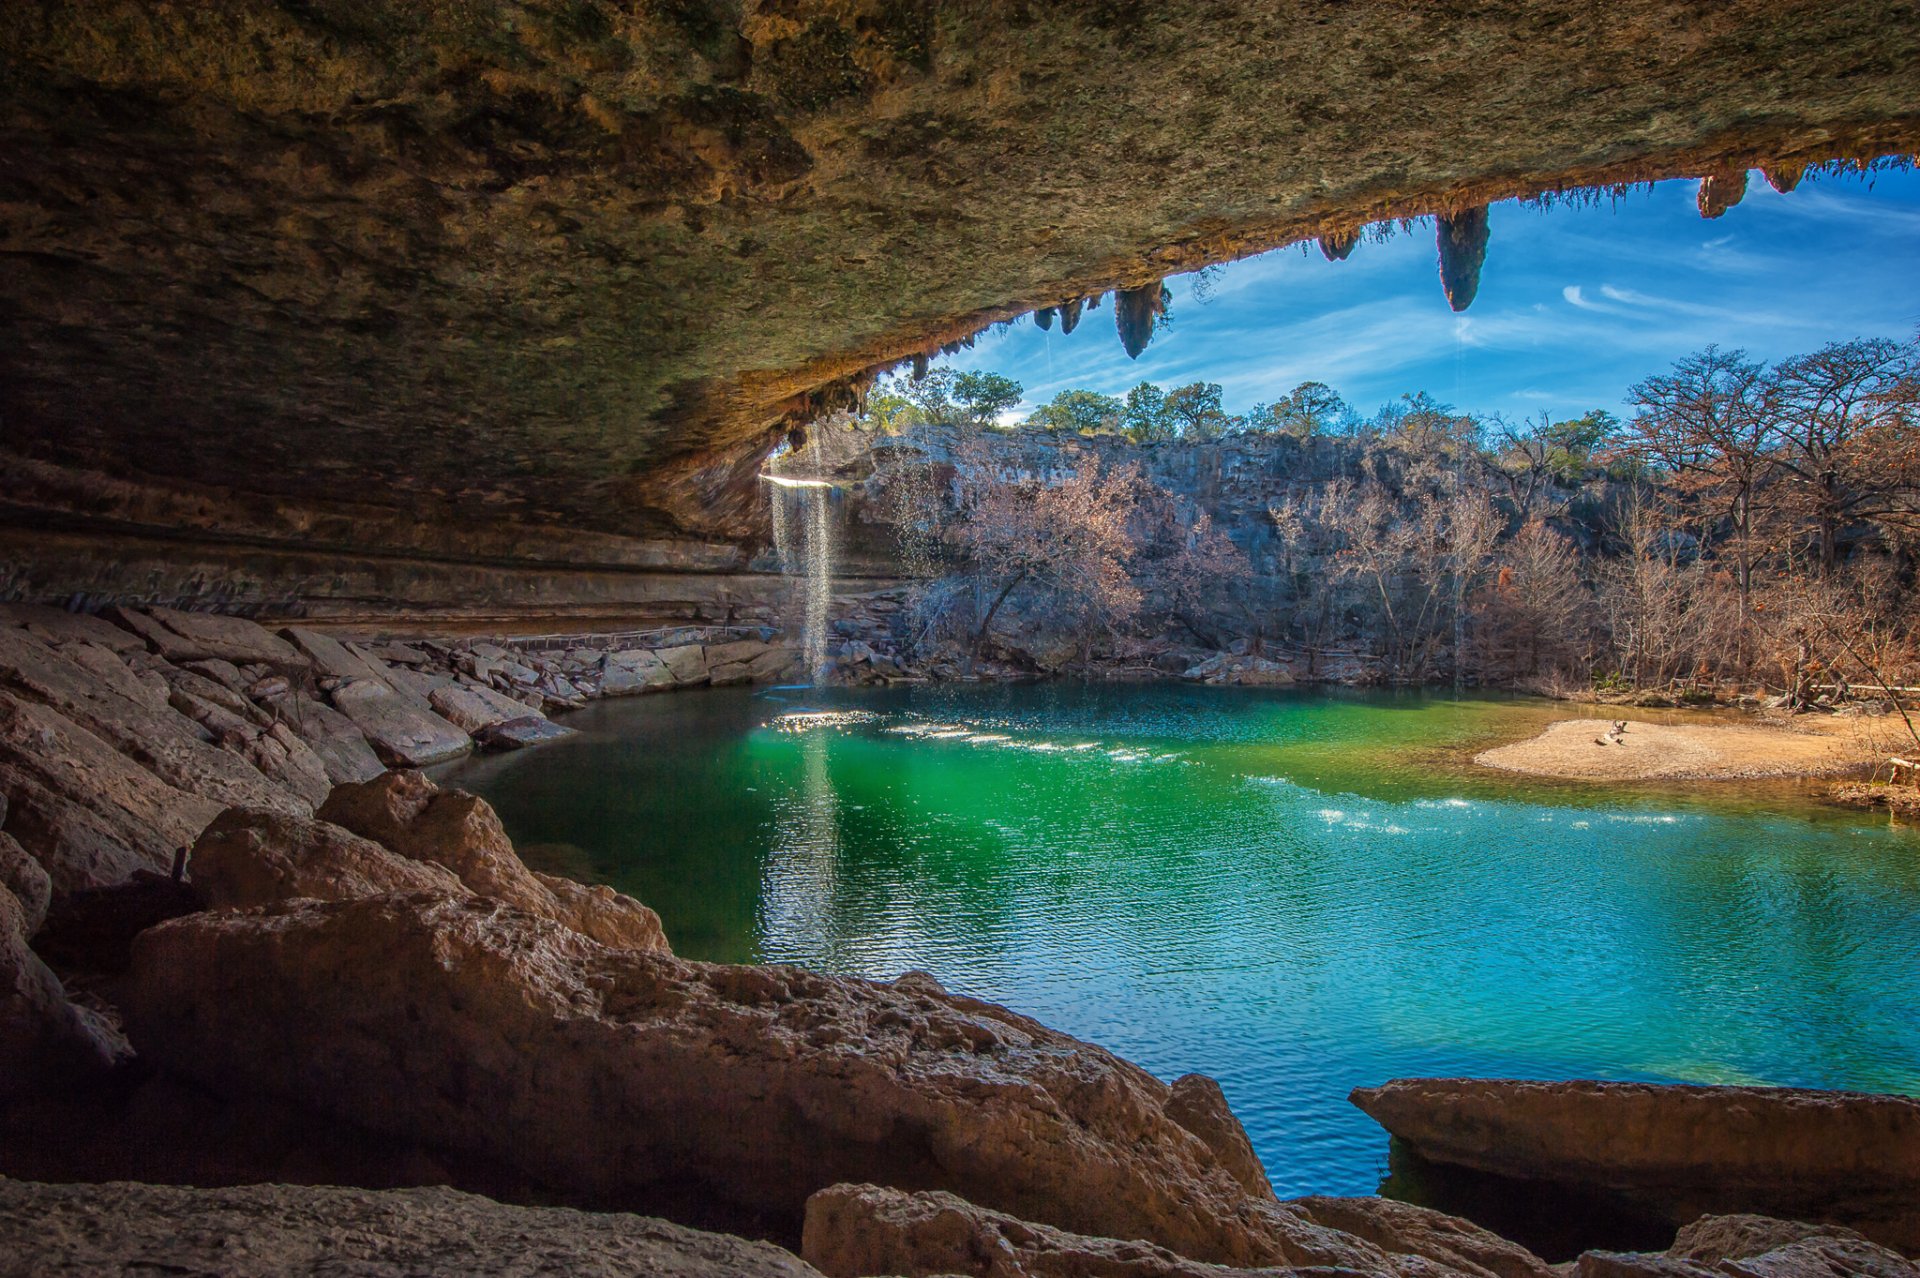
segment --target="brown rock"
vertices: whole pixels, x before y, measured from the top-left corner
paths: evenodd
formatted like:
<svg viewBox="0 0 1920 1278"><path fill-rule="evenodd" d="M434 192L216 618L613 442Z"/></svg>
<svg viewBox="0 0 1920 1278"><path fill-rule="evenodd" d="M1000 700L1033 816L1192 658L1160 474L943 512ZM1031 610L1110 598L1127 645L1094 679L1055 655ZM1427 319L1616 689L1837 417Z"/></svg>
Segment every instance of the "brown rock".
<svg viewBox="0 0 1920 1278"><path fill-rule="evenodd" d="M1751 1212L1845 1224L1882 1243L1902 1249L1920 1248L1920 1098L1793 1089L1461 1079L1411 1079L1354 1091L1352 1101L1424 1157L1514 1177L1602 1187L1641 1199L1680 1222L1706 1212Z"/></svg>
<svg viewBox="0 0 1920 1278"><path fill-rule="evenodd" d="M936 1275L967 1275L979 1278L1289 1278L1298 1272L1293 1267L1237 1268L1191 1260L1152 1243L1075 1234L985 1209L943 1191L910 1192L865 1184L838 1184L813 1194L807 1201L802 1247L803 1258L830 1278L862 1278L867 1275L900 1275L904 1278L929 1278ZM1346 1273L1392 1272L1384 1266Z"/></svg>
<svg viewBox="0 0 1920 1278"><path fill-rule="evenodd" d="M363 784L338 787L316 815L407 857L445 867L474 893L521 908L542 918L553 920L609 946L667 950L667 944L656 912L609 889L590 889L573 883L556 890L553 877L535 875L520 861L496 813L483 799L463 791L443 791L417 770L388 773Z"/></svg>
<svg viewBox="0 0 1920 1278"><path fill-rule="evenodd" d="M45 920L52 897L52 881L46 870L30 855L13 836L0 832L0 890L10 891L21 911L23 936L31 938ZM0 816L4 816L6 809L4 797L0 795Z"/></svg>
<svg viewBox="0 0 1920 1278"><path fill-rule="evenodd" d="M11 801L6 827L51 875L56 893L123 879L135 864L168 869L175 849L189 844L222 808L220 804L169 785L91 733L49 709L0 692L0 787ZM271 797L281 805L296 802L277 792Z"/></svg>
<svg viewBox="0 0 1920 1278"><path fill-rule="evenodd" d="M655 911L605 885L586 885L558 876L535 872L534 878L552 894L554 903L550 917L572 930L611 947L669 953L670 949L660 918Z"/></svg>
<svg viewBox="0 0 1920 1278"><path fill-rule="evenodd" d="M1240 1264L1379 1264L1378 1250L1312 1223L1303 1213L1247 1194L1202 1140L1164 1114L1172 1090L1137 1067L988 1003L784 968L726 967L601 946L561 926L483 899L410 896L337 903L294 902L262 914L205 913L170 922L139 936L123 1002L139 1048L163 1067L219 1090L287 1095L406 1138L501 1161L568 1193L619 1206L694 1187L774 1225L797 1226L808 1194L851 1179L946 1189L1003 1212L1090 1235L1143 1238L1199 1259Z"/></svg>
<svg viewBox="0 0 1920 1278"><path fill-rule="evenodd" d="M1587 1252L1573 1266L1575 1278L1859 1278L1920 1278L1920 1267L1846 1229L1744 1214L1729 1216L1706 1216L1681 1229L1673 1247L1662 1253Z"/></svg>
<svg viewBox="0 0 1920 1278"><path fill-rule="evenodd" d="M206 733L188 718L170 710L157 710L133 695L123 694L88 670L20 630L0 629L0 679L24 697L41 702L174 788L210 800L219 806L242 805L306 812L310 805L261 773L244 755L245 742L258 735L243 724L234 729L236 750L223 750L204 739ZM234 696L211 680L177 669L172 675L195 688L221 696Z"/></svg>
<svg viewBox="0 0 1920 1278"><path fill-rule="evenodd" d="M452 873L441 867L405 857L326 821L232 808L215 819L194 845L190 866L193 887L211 908L244 908L274 904L293 899L350 900L392 892L441 892L458 896L468 891Z"/></svg>
<svg viewBox="0 0 1920 1278"><path fill-rule="evenodd" d="M27 944L28 920L18 900L6 889L0 887L0 1097L21 1093L46 1083L70 1081L75 1075L104 1072L127 1056L125 1042L99 1016L70 1002L58 978Z"/></svg>
<svg viewBox="0 0 1920 1278"><path fill-rule="evenodd" d="M1289 1201L1314 1221L1371 1243L1393 1257L1423 1257L1450 1274L1473 1275L1483 1278L1556 1278L1554 1269L1529 1251L1470 1222L1434 1210L1381 1197L1310 1197Z"/></svg>
<svg viewBox="0 0 1920 1278"><path fill-rule="evenodd" d="M786 1251L767 1243L693 1230L651 1218L549 1207L510 1206L447 1188L373 1190L299 1185L255 1185L208 1189L129 1183L55 1185L0 1179L0 1273L38 1278L90 1278L104 1274L191 1274L203 1278L311 1278L350 1274L362 1278L517 1278L535 1274L590 1278L818 1278L814 1270Z"/></svg>
<svg viewBox="0 0 1920 1278"><path fill-rule="evenodd" d="M1258 1197L1272 1197L1273 1190L1242 1126L1232 1113L1218 1083L1210 1077L1196 1073L1183 1076L1173 1081L1165 1111L1167 1116L1206 1143L1220 1163L1249 1193Z"/></svg>

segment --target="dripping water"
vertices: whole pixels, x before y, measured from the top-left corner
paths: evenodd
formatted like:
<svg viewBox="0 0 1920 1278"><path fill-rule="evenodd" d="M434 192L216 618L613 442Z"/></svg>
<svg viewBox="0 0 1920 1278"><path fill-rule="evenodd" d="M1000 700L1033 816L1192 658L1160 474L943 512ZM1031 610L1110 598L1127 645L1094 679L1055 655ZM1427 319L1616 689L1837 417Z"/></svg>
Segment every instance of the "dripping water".
<svg viewBox="0 0 1920 1278"><path fill-rule="evenodd" d="M804 635L804 654L809 679L816 685L824 681L827 671L827 633L832 589L833 565L831 503L832 489L820 476L824 474L819 433L813 432L809 441L809 453L817 485L806 489L810 517L807 535L807 600Z"/></svg>

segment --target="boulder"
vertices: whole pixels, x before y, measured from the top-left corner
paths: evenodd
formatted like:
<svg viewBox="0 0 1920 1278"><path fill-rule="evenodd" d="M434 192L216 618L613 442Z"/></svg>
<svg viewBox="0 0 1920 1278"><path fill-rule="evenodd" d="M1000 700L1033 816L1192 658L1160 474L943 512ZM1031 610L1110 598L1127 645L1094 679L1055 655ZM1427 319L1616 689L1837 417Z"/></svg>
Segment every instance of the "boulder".
<svg viewBox="0 0 1920 1278"><path fill-rule="evenodd" d="M109 618L147 641L152 650L174 664L217 658L237 664L258 663L282 670L305 671L312 663L288 642L249 620L209 613L187 612L158 607L141 611L119 608L108 610Z"/></svg>
<svg viewBox="0 0 1920 1278"><path fill-rule="evenodd" d="M630 650L606 657L601 664L601 694L605 696L631 695L659 690L673 686L675 680L667 665L649 650Z"/></svg>
<svg viewBox="0 0 1920 1278"><path fill-rule="evenodd" d="M52 881L46 870L31 856L13 836L0 831L0 891L10 892L21 912L22 935L30 939L45 920L52 898ZM6 810L4 797L0 797L0 818Z"/></svg>
<svg viewBox="0 0 1920 1278"><path fill-rule="evenodd" d="M946 1189L1001 1212L1088 1235L1143 1239L1197 1259L1241 1265L1326 1264L1383 1272L1384 1254L1270 1199L1249 1195L1204 1140L1167 1115L1171 1089L1141 1069L1009 1011L977 1000L787 968L731 967L600 945L562 926L489 899L411 895L342 902L295 901L260 913L200 913L142 933L122 998L135 1042L158 1066L222 1092L288 1096L409 1140L495 1160L568 1194L620 1207L693 1191L775 1228L797 1229L809 1194L840 1182L870 1181Z"/></svg>
<svg viewBox="0 0 1920 1278"><path fill-rule="evenodd" d="M8 799L7 831L47 873L55 895L124 881L138 870L172 863L166 840L120 811L102 812L55 792L44 778L0 761L0 795Z"/></svg>
<svg viewBox="0 0 1920 1278"><path fill-rule="evenodd" d="M130 1183L55 1185L0 1179L0 1264L0 1271L44 1278L89 1278L104 1274L190 1274L205 1278L311 1278L349 1274L365 1278L517 1278L538 1273L594 1278L818 1278L816 1271L775 1245L689 1229L660 1220L619 1213L589 1213L566 1208L512 1206L447 1188L371 1189L275 1184L206 1188Z"/></svg>
<svg viewBox="0 0 1920 1278"><path fill-rule="evenodd" d="M470 735L507 720L527 717L527 709L518 702L489 688L471 685L451 683L431 690L428 699L432 708L449 722Z"/></svg>
<svg viewBox="0 0 1920 1278"><path fill-rule="evenodd" d="M708 676L704 648L697 643L657 649L656 655L665 666L676 684L692 684L704 682Z"/></svg>
<svg viewBox="0 0 1920 1278"><path fill-rule="evenodd" d="M443 791L417 770L388 773L363 784L338 787L316 815L409 858L444 867L471 891L563 924L608 946L668 950L657 913L642 904L605 888L597 890L534 874L520 861L495 811L483 800L462 790ZM552 884L567 883L564 896Z"/></svg>
<svg viewBox="0 0 1920 1278"><path fill-rule="evenodd" d="M710 681L716 686L749 682L754 680L753 663L767 655L768 645L757 640L744 640L708 646L706 650L706 661Z"/></svg>
<svg viewBox="0 0 1920 1278"><path fill-rule="evenodd" d="M98 617L42 605L7 603L0 605L0 628L22 627L42 641L58 645L91 644L119 653L145 650L147 645L140 636Z"/></svg>
<svg viewBox="0 0 1920 1278"><path fill-rule="evenodd" d="M381 760L391 767L416 768L452 759L471 751L473 743L467 734L433 712L415 707L386 683L359 678L337 686L330 695L334 706L358 727Z"/></svg>
<svg viewBox="0 0 1920 1278"><path fill-rule="evenodd" d="M1422 1258L1450 1274L1473 1275L1477 1278L1557 1278L1555 1269L1528 1250L1470 1222L1428 1208L1381 1197L1312 1197L1290 1200L1290 1204L1320 1224L1367 1241L1393 1257Z"/></svg>
<svg viewBox="0 0 1920 1278"><path fill-rule="evenodd" d="M330 783L334 785L368 780L384 771L385 767L357 725L350 719L328 705L297 692L267 698L263 703L276 719L307 745L319 761Z"/></svg>
<svg viewBox="0 0 1920 1278"><path fill-rule="evenodd" d="M520 716L494 724L480 730L475 743L487 750L512 750L556 740L574 734L574 730L552 722L537 711L523 712Z"/></svg>
<svg viewBox="0 0 1920 1278"><path fill-rule="evenodd" d="M1742 1214L1730 1216L1706 1216L1681 1229L1673 1246L1663 1253L1586 1252L1572 1266L1574 1278L1870 1278L1920 1278L1920 1266L1848 1229Z"/></svg>
<svg viewBox="0 0 1920 1278"><path fill-rule="evenodd" d="M129 1055L124 1040L98 1015L71 1002L57 976L28 945L28 919L19 901L6 888L0 888L0 1099L46 1085L109 1070Z"/></svg>
<svg viewBox="0 0 1920 1278"><path fill-rule="evenodd" d="M1352 1101L1422 1157L1512 1177L1607 1189L1643 1201L1678 1223L1704 1213L1751 1212L1847 1225L1888 1246L1920 1250L1920 1098L1778 1088L1460 1079L1408 1079L1354 1091Z"/></svg>
<svg viewBox="0 0 1920 1278"><path fill-rule="evenodd" d="M437 892L464 896L468 890L444 867L404 857L329 822L268 812L232 808L215 819L194 845L190 865L192 886L210 908L250 908L295 899L350 900L392 892Z"/></svg>
<svg viewBox="0 0 1920 1278"><path fill-rule="evenodd" d="M1192 1260L1149 1242L1080 1235L984 1209L942 1190L911 1192L871 1185L841 1184L816 1192L807 1201L801 1251L805 1260L830 1278L862 1278L869 1275L896 1275L906 1278L964 1275L980 1278L1294 1278L1298 1271L1291 1267L1240 1268ZM1391 1272L1380 1270L1346 1270L1350 1273Z"/></svg>

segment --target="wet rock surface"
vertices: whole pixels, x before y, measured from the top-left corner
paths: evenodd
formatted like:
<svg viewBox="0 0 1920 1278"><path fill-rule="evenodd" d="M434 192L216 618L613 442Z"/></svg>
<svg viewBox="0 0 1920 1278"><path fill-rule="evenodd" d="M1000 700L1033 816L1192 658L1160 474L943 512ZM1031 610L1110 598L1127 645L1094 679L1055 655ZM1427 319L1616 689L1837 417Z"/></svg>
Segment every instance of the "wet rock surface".
<svg viewBox="0 0 1920 1278"><path fill-rule="evenodd" d="M563 1274L586 1278L816 1278L814 1269L772 1244L691 1230L657 1219L621 1214L596 1214L563 1208L510 1206L446 1188L376 1190L280 1185L204 1189L127 1183L52 1185L0 1178L0 1275L11 1278L87 1278L106 1273L194 1274L203 1278L313 1278L344 1273L379 1278L451 1278Z"/></svg>
<svg viewBox="0 0 1920 1278"><path fill-rule="evenodd" d="M1354 1091L1352 1101L1424 1158L1508 1176L1606 1188L1648 1202L1680 1224L1704 1212L1748 1212L1845 1224L1890 1247L1920 1250L1920 1101L1910 1097L1777 1088L1461 1079L1409 1079Z"/></svg>

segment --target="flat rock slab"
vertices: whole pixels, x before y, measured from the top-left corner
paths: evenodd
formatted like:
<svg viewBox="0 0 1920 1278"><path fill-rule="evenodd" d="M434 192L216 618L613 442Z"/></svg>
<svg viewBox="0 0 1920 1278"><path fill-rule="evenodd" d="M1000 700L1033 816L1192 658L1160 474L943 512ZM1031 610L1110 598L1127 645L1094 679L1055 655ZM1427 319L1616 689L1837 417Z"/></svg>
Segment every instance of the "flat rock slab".
<svg viewBox="0 0 1920 1278"><path fill-rule="evenodd" d="M1920 1250L1920 1098L1779 1088L1461 1079L1407 1079L1353 1091L1352 1102L1424 1158L1512 1177L1607 1189L1641 1200L1682 1224L1703 1213L1750 1212L1846 1225L1889 1247Z"/></svg>
<svg viewBox="0 0 1920 1278"><path fill-rule="evenodd" d="M171 662L180 663L217 658L241 665L257 663L288 670L304 670L311 664L293 645L258 624L241 618L209 613L193 613L156 607L143 612L129 609L112 609L113 620L147 640L154 650Z"/></svg>
<svg viewBox="0 0 1920 1278"><path fill-rule="evenodd" d="M452 759L470 751L473 743L466 733L431 711L419 708L384 682L354 679L331 692L334 707L360 729L382 761L392 767L422 767Z"/></svg>
<svg viewBox="0 0 1920 1278"><path fill-rule="evenodd" d="M383 1190L277 1185L206 1189L127 1183L48 1185L0 1178L0 1278L91 1278L103 1274L191 1274L201 1278L312 1278L348 1274L370 1278L481 1278L551 1274L582 1278L818 1278L816 1270L773 1244L699 1231L632 1214L512 1206L446 1188Z"/></svg>
<svg viewBox="0 0 1920 1278"><path fill-rule="evenodd" d="M140 636L100 618L87 614L70 612L49 606L11 603L0 605L0 627L22 627L44 641L57 644L90 643L118 652L146 651L148 645Z"/></svg>

